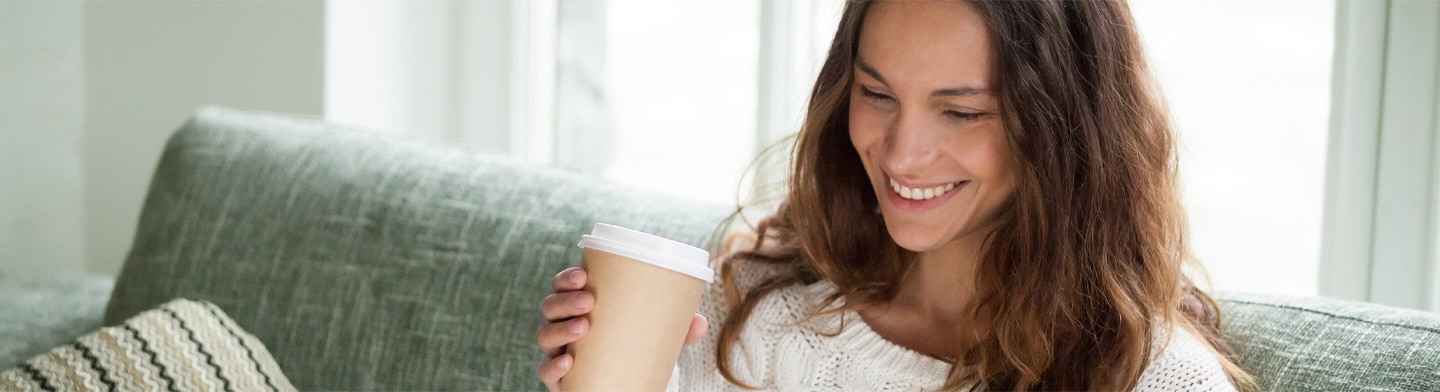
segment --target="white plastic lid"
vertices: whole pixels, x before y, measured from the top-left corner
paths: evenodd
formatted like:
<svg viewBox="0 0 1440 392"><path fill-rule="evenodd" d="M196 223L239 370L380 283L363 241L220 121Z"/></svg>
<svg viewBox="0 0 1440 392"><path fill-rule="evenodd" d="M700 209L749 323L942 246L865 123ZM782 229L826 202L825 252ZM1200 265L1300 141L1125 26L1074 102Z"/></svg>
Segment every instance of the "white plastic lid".
<svg viewBox="0 0 1440 392"><path fill-rule="evenodd" d="M713 271L708 267L709 253L702 249L686 244L651 234L603 223L596 223L590 234L582 236L578 246L616 254L692 276L708 283L713 282Z"/></svg>

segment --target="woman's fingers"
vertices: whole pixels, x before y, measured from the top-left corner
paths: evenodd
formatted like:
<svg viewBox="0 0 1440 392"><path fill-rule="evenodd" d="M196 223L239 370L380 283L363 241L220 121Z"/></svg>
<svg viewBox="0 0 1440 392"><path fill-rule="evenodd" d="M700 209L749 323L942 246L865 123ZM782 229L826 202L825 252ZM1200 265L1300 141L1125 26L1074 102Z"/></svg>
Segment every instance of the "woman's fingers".
<svg viewBox="0 0 1440 392"><path fill-rule="evenodd" d="M695 314L690 325L690 327L683 345L688 346L692 345L702 339L708 329L708 319L699 314Z"/></svg>
<svg viewBox="0 0 1440 392"><path fill-rule="evenodd" d="M569 370L573 363L573 356L565 353L566 345L575 342L587 332L589 327L588 319L580 316L589 313L594 304L594 298L592 294L582 291L586 283L587 276L583 268L573 267L561 271L552 279L552 289L554 293L546 297L541 304L542 314L548 322L537 329L537 342L549 359L540 365L538 372L540 379L551 392L559 391L559 381Z"/></svg>
<svg viewBox="0 0 1440 392"><path fill-rule="evenodd" d="M567 353L562 355L548 360L541 364L538 370L539 376L541 380L548 389L553 392L559 391L560 388L559 383L560 379L565 375L573 364L573 357Z"/></svg>
<svg viewBox="0 0 1440 392"><path fill-rule="evenodd" d="M573 267L560 271L552 281L552 291L558 293L562 292L579 290L583 288L586 282L588 277L585 271L578 267Z"/></svg>
<svg viewBox="0 0 1440 392"><path fill-rule="evenodd" d="M570 291L548 295L542 302L541 307L542 314L547 321L554 322L589 313L595 304L594 295L585 291Z"/></svg>
<svg viewBox="0 0 1440 392"><path fill-rule="evenodd" d="M571 320L546 324L540 327L537 332L537 342L548 357L556 357L564 352L565 346L578 340L589 330L588 318L580 317Z"/></svg>
<svg viewBox="0 0 1440 392"><path fill-rule="evenodd" d="M582 317L565 321L548 323L540 327L537 332L537 341L548 357L553 357L563 352L563 347L580 339L589 329L588 319ZM708 321L703 315L695 314L693 318L683 344L687 346L695 344L704 336L708 329Z"/></svg>
<svg viewBox="0 0 1440 392"><path fill-rule="evenodd" d="M539 344L550 359L541 364L538 371L540 379L550 391L559 391L559 381L569 370L573 364L573 356L564 352L565 345L575 342L589 330L588 319L582 317L566 321L546 324L540 327L537 333ZM708 329L708 321L703 315L695 314L683 345L692 345L700 340Z"/></svg>

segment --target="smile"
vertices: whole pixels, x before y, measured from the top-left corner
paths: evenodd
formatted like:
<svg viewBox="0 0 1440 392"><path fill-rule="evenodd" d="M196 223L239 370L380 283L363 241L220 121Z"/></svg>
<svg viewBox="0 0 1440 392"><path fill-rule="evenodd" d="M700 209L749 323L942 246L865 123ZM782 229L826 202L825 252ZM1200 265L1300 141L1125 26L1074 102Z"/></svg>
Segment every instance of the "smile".
<svg viewBox="0 0 1440 392"><path fill-rule="evenodd" d="M895 192L902 198L909 200L928 200L933 198L940 197L953 190L958 183L954 183L928 188L912 188L904 186L892 179L889 184Z"/></svg>

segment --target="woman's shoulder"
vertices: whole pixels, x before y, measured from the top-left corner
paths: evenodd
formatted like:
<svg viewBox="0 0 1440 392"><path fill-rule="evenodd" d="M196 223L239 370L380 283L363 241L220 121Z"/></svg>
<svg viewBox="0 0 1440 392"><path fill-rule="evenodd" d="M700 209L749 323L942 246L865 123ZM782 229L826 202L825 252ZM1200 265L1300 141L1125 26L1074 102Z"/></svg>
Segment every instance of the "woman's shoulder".
<svg viewBox="0 0 1440 392"><path fill-rule="evenodd" d="M729 311L743 299L758 294L755 289L779 279L786 279L796 266L787 262L768 261L759 259L788 251L766 241L757 246L757 238L753 231L740 230L730 232L716 249L711 265L716 273L715 279L704 295L701 308L703 314L711 319L712 325L728 316ZM779 323L794 321L797 315L808 309L810 286L804 283L794 282L764 292L761 296L753 299L751 321L769 320Z"/></svg>
<svg viewBox="0 0 1440 392"><path fill-rule="evenodd" d="M786 251L775 245L773 240L761 242L753 230L733 230L725 236L723 241L717 248L711 262L711 268L717 272L718 280L729 280L735 282L742 291L747 291L759 284L783 273L787 270L788 266L777 263L771 263L748 260L740 260L742 255L766 257Z"/></svg>
<svg viewBox="0 0 1440 392"><path fill-rule="evenodd" d="M1199 336L1187 329L1176 326L1168 329L1160 329L1155 336L1155 352L1136 386L1135 391L1235 391L1234 386L1230 382L1221 364L1217 353L1210 348Z"/></svg>

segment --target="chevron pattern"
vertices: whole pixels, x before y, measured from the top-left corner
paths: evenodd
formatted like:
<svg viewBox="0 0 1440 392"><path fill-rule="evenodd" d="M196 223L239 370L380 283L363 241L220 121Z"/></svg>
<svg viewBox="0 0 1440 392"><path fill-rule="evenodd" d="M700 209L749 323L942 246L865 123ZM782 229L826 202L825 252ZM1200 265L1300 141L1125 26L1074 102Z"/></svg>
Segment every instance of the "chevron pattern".
<svg viewBox="0 0 1440 392"><path fill-rule="evenodd" d="M295 390L261 342L238 326L217 307L209 302L178 299L138 315L117 326L104 328L21 364L19 368L0 373L0 391L263 391L286 392Z"/></svg>

